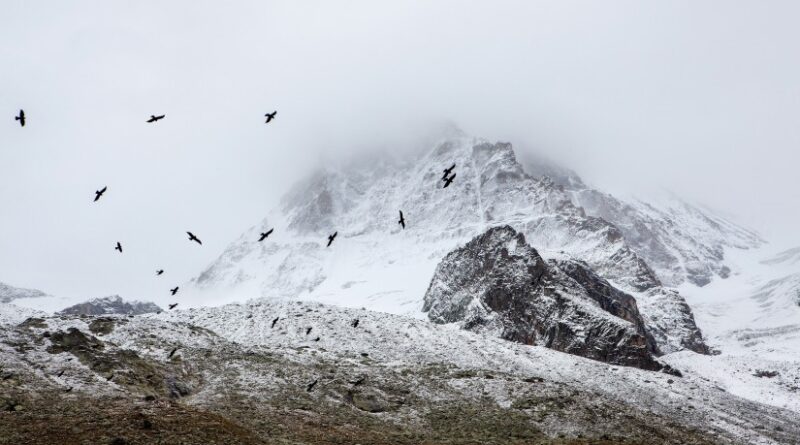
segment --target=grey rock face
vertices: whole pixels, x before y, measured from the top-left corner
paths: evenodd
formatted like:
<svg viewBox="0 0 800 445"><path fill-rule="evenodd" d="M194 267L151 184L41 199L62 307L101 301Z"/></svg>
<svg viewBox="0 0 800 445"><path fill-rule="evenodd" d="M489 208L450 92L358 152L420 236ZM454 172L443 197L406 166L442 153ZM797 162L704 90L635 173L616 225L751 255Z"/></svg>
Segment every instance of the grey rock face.
<svg viewBox="0 0 800 445"><path fill-rule="evenodd" d="M583 288L588 296L598 303L602 309L617 317L621 318L633 324L637 332L648 339L648 345L653 353L659 353L656 341L647 329L634 297L614 287L606 280L595 273L586 263L572 259L560 259L556 260L550 260L550 264L566 274Z"/></svg>
<svg viewBox="0 0 800 445"><path fill-rule="evenodd" d="M493 333L501 338L526 344L545 346L557 350L606 362L654 370L664 368L652 356L657 350L654 342L648 334L633 298L615 289L584 265L570 262L558 263L546 263L534 248L527 244L524 236L508 226L492 228L446 256L438 266L424 299L424 309L432 321L439 323L459 323L463 329Z"/></svg>
<svg viewBox="0 0 800 445"><path fill-rule="evenodd" d="M127 301L118 296L109 296L111 297L97 298L87 302L74 305L64 309L57 314L62 315L100 315L113 314L138 315L148 313L154 313L162 311L160 307L151 302Z"/></svg>

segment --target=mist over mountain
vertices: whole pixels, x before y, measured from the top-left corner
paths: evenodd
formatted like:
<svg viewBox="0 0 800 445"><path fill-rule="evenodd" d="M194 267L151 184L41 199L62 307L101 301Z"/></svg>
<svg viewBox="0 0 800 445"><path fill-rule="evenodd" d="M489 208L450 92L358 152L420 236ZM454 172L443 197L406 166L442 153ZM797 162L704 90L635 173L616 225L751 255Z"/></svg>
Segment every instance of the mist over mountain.
<svg viewBox="0 0 800 445"><path fill-rule="evenodd" d="M0 303L8 303L16 299L33 298L41 298L49 295L37 289L26 289L14 287L4 283L0 283Z"/></svg>
<svg viewBox="0 0 800 445"><path fill-rule="evenodd" d="M5 2L0 19L0 226L0 444L284 444L797 445L800 441L800 186L798 182L800 2L713 0L701 2L566 1L286 2L243 0L235 2L74 0L70 2Z"/></svg>

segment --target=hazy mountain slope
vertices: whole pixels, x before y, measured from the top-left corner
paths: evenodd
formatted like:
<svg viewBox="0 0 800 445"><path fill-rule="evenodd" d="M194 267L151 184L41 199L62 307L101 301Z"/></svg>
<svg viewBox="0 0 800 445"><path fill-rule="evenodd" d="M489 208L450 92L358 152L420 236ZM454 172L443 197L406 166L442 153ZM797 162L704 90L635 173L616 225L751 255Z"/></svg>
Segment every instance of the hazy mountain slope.
<svg viewBox="0 0 800 445"><path fill-rule="evenodd" d="M273 301L128 317L45 317L14 325L0 325L0 364L5 376L0 383L0 401L11 411L0 417L0 427L7 439L24 444L27 429L37 424L37 437L75 437L92 432L96 441L173 437L200 442L225 431L239 443L507 443L542 443L715 444L788 444L800 441L799 414L749 402L727 394L699 378L674 376L609 365L534 346L526 346L423 321L387 314L315 304ZM184 420L180 426L169 422L174 415Z"/></svg>
<svg viewBox="0 0 800 445"><path fill-rule="evenodd" d="M611 222L622 231L626 240L647 262L656 272L660 280L668 286L678 286L686 280L698 286L707 285L715 275L725 279L731 271L724 261L726 248L747 249L758 247L764 241L753 232L735 225L719 217L672 197L660 200L657 204L636 200L625 203L608 194L585 188L574 190L572 194L575 203L585 209L587 214L599 217Z"/></svg>
<svg viewBox="0 0 800 445"><path fill-rule="evenodd" d="M16 299L29 298L39 298L48 296L49 295L39 290L18 288L2 283L0 283L0 303L8 303Z"/></svg>

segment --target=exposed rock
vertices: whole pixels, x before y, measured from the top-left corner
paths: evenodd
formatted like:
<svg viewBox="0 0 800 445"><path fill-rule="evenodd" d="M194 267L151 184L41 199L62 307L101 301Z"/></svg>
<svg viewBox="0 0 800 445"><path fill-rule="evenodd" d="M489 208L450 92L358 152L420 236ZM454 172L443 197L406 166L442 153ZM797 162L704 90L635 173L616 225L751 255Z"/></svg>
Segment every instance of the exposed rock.
<svg viewBox="0 0 800 445"><path fill-rule="evenodd" d="M490 332L502 338L526 344L538 345L602 361L654 370L664 368L651 355L657 350L655 344L647 334L633 298L613 288L584 265L573 262L562 263L569 272L562 271L555 262L548 265L533 247L527 244L524 236L507 225L491 229L446 256L438 266L425 297L424 309L432 321L440 323L458 323L465 329Z"/></svg>

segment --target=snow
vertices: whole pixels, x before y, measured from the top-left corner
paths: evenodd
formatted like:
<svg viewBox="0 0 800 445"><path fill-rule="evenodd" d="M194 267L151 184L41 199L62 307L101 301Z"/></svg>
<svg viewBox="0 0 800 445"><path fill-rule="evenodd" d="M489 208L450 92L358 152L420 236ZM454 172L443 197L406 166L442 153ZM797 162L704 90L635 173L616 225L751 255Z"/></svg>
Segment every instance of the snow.
<svg viewBox="0 0 800 445"><path fill-rule="evenodd" d="M697 323L703 331L709 345L718 351L720 355L706 356L680 353L664 356L665 361L714 382L731 393L756 401L800 412L800 306L795 299L800 289L800 273L790 255L783 261L772 261L771 246L754 251L726 251L734 270L728 279L718 279L703 288L685 285L680 290L694 310ZM756 377L756 371L778 371L775 377Z"/></svg>

